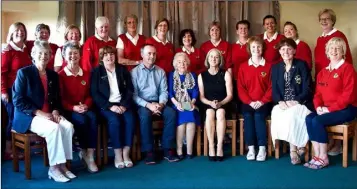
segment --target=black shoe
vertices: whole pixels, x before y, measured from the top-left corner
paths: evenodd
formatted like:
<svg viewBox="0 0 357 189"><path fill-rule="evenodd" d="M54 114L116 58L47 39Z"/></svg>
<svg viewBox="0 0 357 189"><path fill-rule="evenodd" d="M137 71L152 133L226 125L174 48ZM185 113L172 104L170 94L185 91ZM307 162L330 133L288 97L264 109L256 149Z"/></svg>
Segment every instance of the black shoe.
<svg viewBox="0 0 357 189"><path fill-rule="evenodd" d="M186 157L188 159L193 159L193 155L191 154L187 154Z"/></svg>
<svg viewBox="0 0 357 189"><path fill-rule="evenodd" d="M216 161L216 156L208 156L209 161Z"/></svg>
<svg viewBox="0 0 357 189"><path fill-rule="evenodd" d="M186 157L182 154L177 156L179 157L178 158L181 160L182 160Z"/></svg>
<svg viewBox="0 0 357 189"><path fill-rule="evenodd" d="M149 165L156 164L156 162L155 157L153 152L147 152L146 155L145 164Z"/></svg>
<svg viewBox="0 0 357 189"><path fill-rule="evenodd" d="M164 155L164 157L167 161L172 162L176 162L180 160L177 156L176 157L175 151L170 149L171 150L165 150Z"/></svg>
<svg viewBox="0 0 357 189"><path fill-rule="evenodd" d="M221 162L222 160L223 162L224 157L225 156L217 156L217 161Z"/></svg>

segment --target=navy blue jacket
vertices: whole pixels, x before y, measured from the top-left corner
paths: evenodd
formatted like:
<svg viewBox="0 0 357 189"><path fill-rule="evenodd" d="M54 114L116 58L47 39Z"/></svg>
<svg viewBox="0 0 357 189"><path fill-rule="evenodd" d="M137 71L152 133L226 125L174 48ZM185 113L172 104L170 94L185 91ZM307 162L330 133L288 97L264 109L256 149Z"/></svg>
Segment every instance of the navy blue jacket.
<svg viewBox="0 0 357 189"><path fill-rule="evenodd" d="M312 90L311 86L312 83L311 74L305 62L297 59L293 59L291 70L292 71L292 75L290 83L293 88L295 92L295 100L302 104L307 105L312 102ZM285 74L285 64L283 61L274 65L272 68L272 97L274 102L277 103L280 101L284 101L285 85L284 72Z"/></svg>
<svg viewBox="0 0 357 189"><path fill-rule="evenodd" d="M13 102L15 109L14 113L13 128L16 132L25 133L29 128L31 124L32 120L35 115L32 113L36 110L41 110L44 104L44 90L38 70L35 65L31 65L18 70L16 79L14 84L12 88L12 92ZM48 102L50 111L56 110L61 111L61 105L59 83L58 77L57 73L51 70L46 69L47 80L48 94Z"/></svg>
<svg viewBox="0 0 357 189"><path fill-rule="evenodd" d="M108 77L106 70L104 65L100 65L93 69L91 75L91 95L94 102L96 106L102 110L108 110L111 106L116 105L125 106L128 110L132 106L133 102L133 94L134 90L132 82L130 73L125 66L115 63L115 69L117 80L119 90L121 94L121 98L120 102L114 103L109 102L110 93L110 89Z"/></svg>

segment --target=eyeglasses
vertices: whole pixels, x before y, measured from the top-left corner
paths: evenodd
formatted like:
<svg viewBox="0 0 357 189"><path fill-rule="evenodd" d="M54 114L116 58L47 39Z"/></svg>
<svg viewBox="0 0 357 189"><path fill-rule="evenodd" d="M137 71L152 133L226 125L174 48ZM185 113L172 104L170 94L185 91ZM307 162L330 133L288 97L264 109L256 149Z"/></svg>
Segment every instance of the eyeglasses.
<svg viewBox="0 0 357 189"><path fill-rule="evenodd" d="M330 18L321 18L319 19L320 23L322 21L328 21L332 19Z"/></svg>

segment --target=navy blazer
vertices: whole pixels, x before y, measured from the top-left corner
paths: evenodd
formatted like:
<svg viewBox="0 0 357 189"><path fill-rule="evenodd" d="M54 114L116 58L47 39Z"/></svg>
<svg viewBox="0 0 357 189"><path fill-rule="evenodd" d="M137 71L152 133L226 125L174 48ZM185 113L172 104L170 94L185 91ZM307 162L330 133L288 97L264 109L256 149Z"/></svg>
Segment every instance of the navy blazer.
<svg viewBox="0 0 357 189"><path fill-rule="evenodd" d="M292 74L291 80L289 81L295 92L295 100L301 104L305 104L311 103L312 99L312 90L311 86L312 83L311 74L305 62L297 59L293 59L291 70ZM284 101L285 85L284 72L285 74L285 64L283 61L274 65L272 68L272 97L274 102L277 103L280 101Z"/></svg>
<svg viewBox="0 0 357 189"><path fill-rule="evenodd" d="M18 70L16 79L12 88L12 92L13 102L15 109L14 113L13 128L16 132L25 133L29 128L31 124L32 120L35 115L32 113L36 110L41 110L44 104L44 90L38 70L34 64L29 66L25 67ZM51 113L54 109L55 110L61 111L61 103L60 96L59 81L57 73L51 70L46 69L48 94L48 102Z"/></svg>
<svg viewBox="0 0 357 189"><path fill-rule="evenodd" d="M134 90L132 82L130 73L125 66L115 63L115 69L117 80L119 90L121 94L121 98L120 102L114 103L109 102L110 93L110 89L108 77L106 70L104 65L100 65L93 69L91 75L91 89L90 87L92 98L96 106L102 110L109 109L111 106L116 105L125 106L128 110L132 106L133 102L133 92Z"/></svg>

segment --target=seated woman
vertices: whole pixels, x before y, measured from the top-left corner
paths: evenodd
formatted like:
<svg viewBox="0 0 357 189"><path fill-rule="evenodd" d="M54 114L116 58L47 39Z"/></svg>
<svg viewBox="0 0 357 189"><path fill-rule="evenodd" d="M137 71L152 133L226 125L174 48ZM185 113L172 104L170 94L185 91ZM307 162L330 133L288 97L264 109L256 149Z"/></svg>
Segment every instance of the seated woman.
<svg viewBox="0 0 357 189"><path fill-rule="evenodd" d="M176 134L177 146L177 154L181 160L184 156L182 151L183 141L183 137L186 136L187 146L187 158L191 159L193 157L192 154L193 142L195 134L195 126L200 124L200 120L199 115L196 109L196 101L198 97L199 93L197 82L197 78L196 74L189 72L188 68L190 64L190 61L186 53L182 52L178 52L174 57L173 64L175 71L170 73L168 78L169 96L173 104L173 108L177 111L177 130Z"/></svg>
<svg viewBox="0 0 357 189"><path fill-rule="evenodd" d="M62 103L65 113L66 118L74 124L75 130L79 140L80 146L82 150L79 154L81 159L83 158L89 172L93 173L98 171L98 168L95 163L93 155L97 142L97 119L95 113L90 110L92 105L92 99L90 95L90 85L89 81L90 77L90 73L83 71L80 67L80 48L79 44L73 41L67 41L62 49L63 56L66 62L66 66L58 73L59 77Z"/></svg>
<svg viewBox="0 0 357 189"><path fill-rule="evenodd" d="M247 50L251 57L247 62L242 63L238 71L237 88L239 92L238 95L242 103L241 111L244 118L244 137L249 149L247 156L247 160L265 161L266 157L266 145L267 141L266 130L266 118L271 111L270 104L272 95L271 86L271 64L266 62L263 57L265 46L263 39L257 36L253 36L248 41ZM258 141L259 151L256 158L255 147L254 145L256 136Z"/></svg>
<svg viewBox="0 0 357 189"><path fill-rule="evenodd" d="M109 46L104 46L99 51L99 55L100 65L92 71L90 88L93 101L100 110L100 114L104 117L108 125L109 134L113 147L115 155L115 167L119 169L134 166L129 156L134 133L134 119L132 111L132 106L133 86L130 74L126 67L116 62L116 48Z"/></svg>
<svg viewBox="0 0 357 189"><path fill-rule="evenodd" d="M330 61L329 66L319 72L317 76L316 87L313 102L317 112L309 114L306 118L306 122L308 134L313 146L314 152L314 156L310 162L304 164L304 166L314 169L320 169L329 165L329 161L327 153L328 134L325 129L325 127L336 125L351 121L357 116L357 77L353 65L348 62L344 59L346 55L346 43L343 38L334 37L329 40L326 46L326 54Z"/></svg>
<svg viewBox="0 0 357 189"><path fill-rule="evenodd" d="M221 53L218 49L212 48L208 53L205 61L205 65L208 69L199 75L198 80L200 95L200 99L203 105L202 112L205 112L205 128L207 133L209 145L209 161L223 161L223 141L225 133L226 122L226 118L225 116L229 103L232 99L233 95L232 88L232 77L230 72L224 70L224 61L223 57ZM217 131L217 155L214 147L214 134L216 129Z"/></svg>
<svg viewBox="0 0 357 189"><path fill-rule="evenodd" d="M305 60L295 59L294 56L297 46L294 40L289 38L284 38L278 43L277 47L282 57L283 61L277 64L272 67L272 90L273 100L277 105L272 109L271 124L271 134L274 145L275 145L275 139L284 140L290 143L290 151L291 163L295 165L301 163L300 157L304 152L304 148L308 140L308 136L306 128L305 117L312 112L308 108L312 109L311 75Z"/></svg>
<svg viewBox="0 0 357 189"><path fill-rule="evenodd" d="M72 137L74 132L73 125L62 116L60 114L61 106L58 76L55 72L47 68L46 68L51 56L51 48L48 42L42 41L35 41L31 54L34 61L34 65L22 68L18 72L13 89L13 101L15 109L13 124L13 129L19 133L25 133L29 130L46 139L50 167L48 172L48 176L58 182L67 182L76 177L72 172L67 169L65 164L67 160L72 160Z"/></svg>

